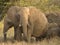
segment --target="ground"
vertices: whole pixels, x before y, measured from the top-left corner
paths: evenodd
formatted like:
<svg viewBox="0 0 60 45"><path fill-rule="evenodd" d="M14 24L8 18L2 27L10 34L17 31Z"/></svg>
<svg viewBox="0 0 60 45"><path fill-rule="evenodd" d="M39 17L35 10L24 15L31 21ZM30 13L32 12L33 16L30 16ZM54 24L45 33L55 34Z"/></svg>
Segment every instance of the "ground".
<svg viewBox="0 0 60 45"><path fill-rule="evenodd" d="M10 29L9 30L7 33L8 33L7 38L7 42L4 42L3 39L3 21L1 21L0 24L0 45L60 45L60 38L58 37L51 38L50 40L45 39L41 41L36 41L38 42L34 41L33 43L28 43L24 41L18 42L13 39L14 35L14 31L13 27Z"/></svg>

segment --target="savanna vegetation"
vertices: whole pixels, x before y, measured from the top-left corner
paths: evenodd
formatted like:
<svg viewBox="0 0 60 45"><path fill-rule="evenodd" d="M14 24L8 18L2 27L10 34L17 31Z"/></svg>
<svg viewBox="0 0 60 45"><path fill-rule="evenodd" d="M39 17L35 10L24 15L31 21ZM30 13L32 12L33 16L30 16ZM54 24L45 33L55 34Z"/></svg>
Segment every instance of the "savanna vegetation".
<svg viewBox="0 0 60 45"><path fill-rule="evenodd" d="M7 39L8 41L7 42L3 42L3 27L4 27L3 22L5 21L1 19L4 19L5 14L5 16L9 7L16 5L16 6L34 6L38 8L43 12L45 13L55 12L55 13L53 13L54 15L60 15L60 0L0 0L0 45L27 45L27 43L23 41L23 42L17 42L17 41L13 40L13 36L14 36L14 30L13 27L11 29L9 29L7 37L9 38ZM55 37L51 39L50 40L44 39L45 40L39 41L35 43L33 43L29 45L60 45L60 37ZM57 19L56 17L53 19L53 16L52 19L53 19L53 22L55 20L56 23L56 21L55 18ZM57 21L57 23L58 23L58 21L60 21L60 20ZM60 18L58 18L59 20ZM59 25L60 23L58 24ZM58 17L60 17L58 16ZM57 13L56 13L57 12ZM50 17L51 18L51 17Z"/></svg>
<svg viewBox="0 0 60 45"><path fill-rule="evenodd" d="M0 17L1 19L4 15L5 17L5 14L9 7L14 5L23 6L34 6L40 9L44 12L55 11L60 11L60 2L59 4L60 0L0 0Z"/></svg>

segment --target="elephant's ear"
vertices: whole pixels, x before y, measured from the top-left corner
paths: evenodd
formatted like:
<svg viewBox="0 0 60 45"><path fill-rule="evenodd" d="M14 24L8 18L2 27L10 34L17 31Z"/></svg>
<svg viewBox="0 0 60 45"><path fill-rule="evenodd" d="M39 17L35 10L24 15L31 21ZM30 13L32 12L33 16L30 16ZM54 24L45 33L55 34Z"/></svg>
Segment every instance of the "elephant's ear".
<svg viewBox="0 0 60 45"><path fill-rule="evenodd" d="M19 14L15 14L15 18L18 22L20 19L20 15Z"/></svg>

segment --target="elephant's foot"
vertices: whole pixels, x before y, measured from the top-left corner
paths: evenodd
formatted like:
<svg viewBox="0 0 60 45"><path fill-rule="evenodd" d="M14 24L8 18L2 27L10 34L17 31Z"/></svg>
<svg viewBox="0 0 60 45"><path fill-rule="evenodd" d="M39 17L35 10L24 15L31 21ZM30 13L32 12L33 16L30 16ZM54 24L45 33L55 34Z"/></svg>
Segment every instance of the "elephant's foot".
<svg viewBox="0 0 60 45"><path fill-rule="evenodd" d="M35 37L31 37L31 38L30 42L33 43L37 42L36 41L36 38Z"/></svg>
<svg viewBox="0 0 60 45"><path fill-rule="evenodd" d="M14 40L16 40L16 36L14 36Z"/></svg>
<svg viewBox="0 0 60 45"><path fill-rule="evenodd" d="M15 34L14 35L14 40L21 41L22 41L22 34L20 30L16 30Z"/></svg>
<svg viewBox="0 0 60 45"><path fill-rule="evenodd" d="M23 40L27 42L28 42L27 38L24 36L23 35Z"/></svg>
<svg viewBox="0 0 60 45"><path fill-rule="evenodd" d="M5 33L4 35L4 42L8 41L7 40L6 38L7 38Z"/></svg>
<svg viewBox="0 0 60 45"><path fill-rule="evenodd" d="M21 36L20 38L16 36L14 36L14 40L17 41L22 41L22 40Z"/></svg>

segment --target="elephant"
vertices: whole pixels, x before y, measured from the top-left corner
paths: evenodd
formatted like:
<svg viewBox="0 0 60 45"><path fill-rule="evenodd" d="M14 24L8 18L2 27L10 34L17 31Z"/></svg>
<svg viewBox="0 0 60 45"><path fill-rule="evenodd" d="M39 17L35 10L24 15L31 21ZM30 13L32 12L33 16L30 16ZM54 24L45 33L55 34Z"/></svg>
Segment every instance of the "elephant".
<svg viewBox="0 0 60 45"><path fill-rule="evenodd" d="M7 32L9 28L10 29L13 25L14 27L14 38L15 40L17 35L16 34L19 27L20 18L20 14L19 16L18 13L20 9L20 7L18 6L12 6L8 9L7 14L4 18L4 27L3 32L4 36L4 40L6 40L7 36Z"/></svg>
<svg viewBox="0 0 60 45"><path fill-rule="evenodd" d="M51 23L50 22L48 29L46 33L46 38L49 39L56 36L60 37L60 28L57 23L53 23L55 22Z"/></svg>
<svg viewBox="0 0 60 45"><path fill-rule="evenodd" d="M31 37L38 37L42 35L47 31L48 25L48 21L44 13L35 7L31 6L27 6L29 7L22 7L20 11L17 13L22 16L20 18L20 23L22 26L23 30L23 34L24 36L27 40L29 43L31 41Z"/></svg>
<svg viewBox="0 0 60 45"><path fill-rule="evenodd" d="M22 7L14 6L10 8L9 8L7 12L7 15L4 20L4 31L3 29L4 37L5 41L6 40L6 36L8 29L12 27L13 25L14 27L14 34L15 32L14 37L16 40L15 36L16 38L16 33L18 29L19 31L19 27L22 27L22 32L20 32L20 34L21 36L23 31L23 36L25 37L28 42L30 42L32 36L33 37L38 37L42 35L47 31L48 25L48 21L44 13L42 12L38 9L32 6L26 7ZM20 29L20 31L21 31L21 30ZM21 37L20 36L20 38L21 38Z"/></svg>
<svg viewBox="0 0 60 45"><path fill-rule="evenodd" d="M51 12L51 11L48 13L46 13L46 17L47 17L49 23L50 23L54 22L58 24L60 28L60 12L56 11Z"/></svg>

